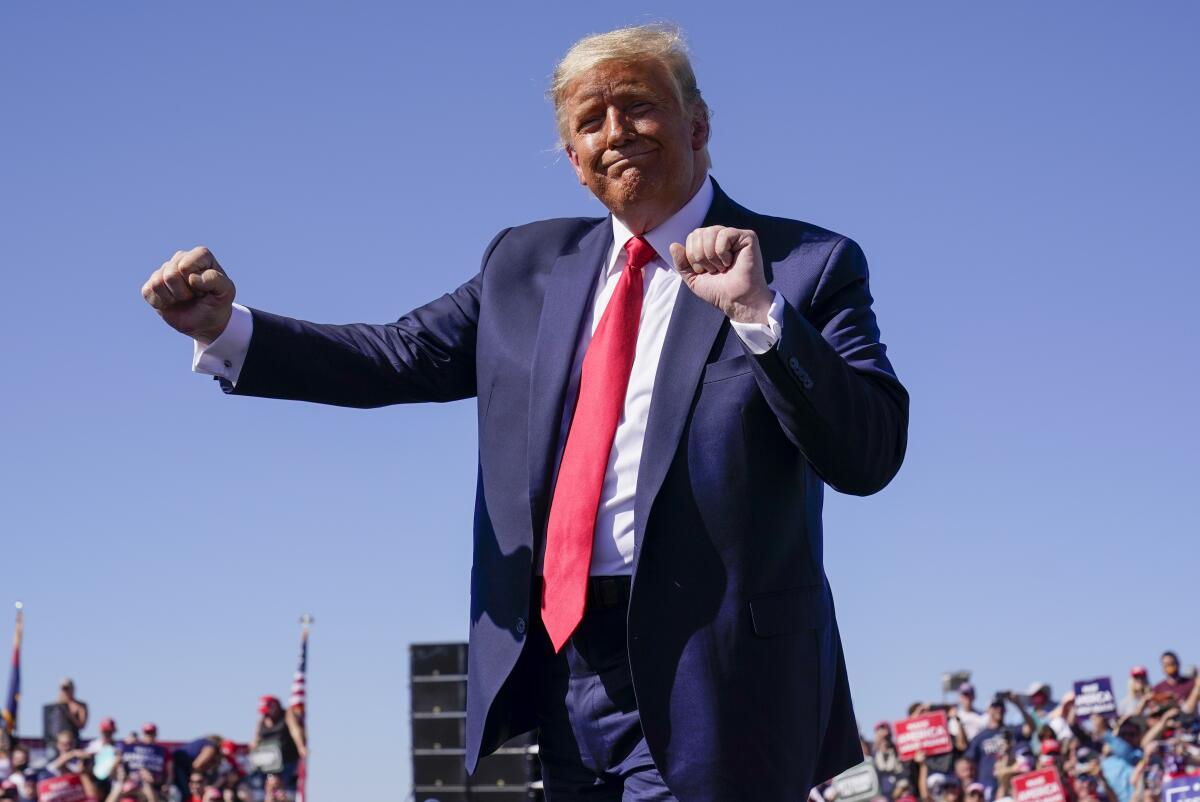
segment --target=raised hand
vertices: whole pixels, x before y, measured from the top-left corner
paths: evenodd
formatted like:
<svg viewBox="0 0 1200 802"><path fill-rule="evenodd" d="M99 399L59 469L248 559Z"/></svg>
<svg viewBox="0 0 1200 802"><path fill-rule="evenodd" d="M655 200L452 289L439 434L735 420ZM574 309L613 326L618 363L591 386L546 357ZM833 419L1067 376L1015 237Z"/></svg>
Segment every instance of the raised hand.
<svg viewBox="0 0 1200 802"><path fill-rule="evenodd" d="M230 318L236 288L211 252L202 245L189 251L177 251L173 257L152 273L142 288L142 296L171 327L205 344L211 343L223 332Z"/></svg>
<svg viewBox="0 0 1200 802"><path fill-rule="evenodd" d="M699 297L720 309L732 320L745 323L767 323L773 295L766 283L762 257L756 232L719 226L711 226L691 231L684 245L673 243L669 248L676 268L691 291Z"/></svg>

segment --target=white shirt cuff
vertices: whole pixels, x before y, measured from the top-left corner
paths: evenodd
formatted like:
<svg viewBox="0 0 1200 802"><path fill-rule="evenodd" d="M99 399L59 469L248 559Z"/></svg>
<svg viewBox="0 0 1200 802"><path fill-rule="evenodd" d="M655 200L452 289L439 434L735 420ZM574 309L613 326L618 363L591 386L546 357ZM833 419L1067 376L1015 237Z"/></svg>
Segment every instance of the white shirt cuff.
<svg viewBox="0 0 1200 802"><path fill-rule="evenodd" d="M249 309L235 302L232 306L232 313L225 329L219 337L206 347L194 339L194 352L192 368L194 372L216 376L227 380L235 386L247 354L252 334L253 324L252 316Z"/></svg>
<svg viewBox="0 0 1200 802"><path fill-rule="evenodd" d="M783 313L783 299L779 293L775 291L772 303L768 311L768 323L764 324L746 323L730 320L732 327L753 354L761 354L767 352L777 343L781 336L781 325L780 320Z"/></svg>

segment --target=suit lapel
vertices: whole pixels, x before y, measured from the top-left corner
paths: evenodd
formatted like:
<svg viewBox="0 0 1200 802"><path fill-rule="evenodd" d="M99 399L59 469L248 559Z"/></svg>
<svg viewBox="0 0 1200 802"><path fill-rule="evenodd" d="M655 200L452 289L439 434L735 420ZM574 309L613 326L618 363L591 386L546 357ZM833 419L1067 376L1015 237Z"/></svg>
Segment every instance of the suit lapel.
<svg viewBox="0 0 1200 802"><path fill-rule="evenodd" d="M609 253L612 240L612 222L606 218L580 240L578 250L560 256L553 266L543 300L531 373L528 456L530 500L535 539L541 536L548 512L551 476L559 453L558 443L566 390L580 331L599 279L601 264Z"/></svg>
<svg viewBox="0 0 1200 802"><path fill-rule="evenodd" d="M656 374L640 462L635 501L635 538L638 556L650 511L676 453L707 358L726 319L719 309L695 296L686 285L681 286L672 313ZM714 181L714 198L702 226L737 224L737 207Z"/></svg>

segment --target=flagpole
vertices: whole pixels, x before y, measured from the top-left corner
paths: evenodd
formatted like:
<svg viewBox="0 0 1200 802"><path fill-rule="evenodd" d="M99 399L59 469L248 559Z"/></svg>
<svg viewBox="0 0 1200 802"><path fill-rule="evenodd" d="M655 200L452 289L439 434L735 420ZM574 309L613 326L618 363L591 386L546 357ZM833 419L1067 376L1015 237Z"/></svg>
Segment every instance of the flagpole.
<svg viewBox="0 0 1200 802"><path fill-rule="evenodd" d="M301 630L301 645L299 663L293 681L289 703L289 708L299 719L304 738L303 754L300 760L297 776L297 786L295 802L308 802L306 787L309 768L310 740L306 714L307 694L307 651L309 634L315 619L307 613L300 618Z"/></svg>

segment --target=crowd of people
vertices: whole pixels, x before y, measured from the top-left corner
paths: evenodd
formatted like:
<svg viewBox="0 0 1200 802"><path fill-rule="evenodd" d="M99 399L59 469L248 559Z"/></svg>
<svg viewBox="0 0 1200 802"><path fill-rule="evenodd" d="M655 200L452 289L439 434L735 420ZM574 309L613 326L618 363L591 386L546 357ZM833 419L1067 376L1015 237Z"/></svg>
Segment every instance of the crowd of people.
<svg viewBox="0 0 1200 802"><path fill-rule="evenodd" d="M208 735L185 742L160 742L157 727L152 721L122 734L114 718L106 717L98 723L99 736L86 740L80 737L89 720L89 706L75 695L75 685L69 678L61 683L58 699L47 709L46 721L55 729L43 739L14 738L0 732L0 800L15 802L42 802L59 799L98 802L290 802L295 799L307 747L303 705L284 706L276 696L261 697L257 724L249 744L239 744L218 735Z"/></svg>
<svg viewBox="0 0 1200 802"><path fill-rule="evenodd" d="M1200 720L1197 716L1200 688L1195 669L1182 670L1178 656L1169 650L1161 655L1162 680L1153 684L1146 666L1133 666L1128 677L1128 691L1111 714L1077 714L1075 692L1066 692L1056 701L1047 682L1033 682L1023 694L1007 690L997 691L982 710L977 707L976 689L968 682L958 687L958 704L914 703L907 711L909 717L944 710L952 751L934 755L918 751L907 760L901 760L892 722L878 721L870 739L862 738L863 753L878 778L878 802L1017 802L1013 779L1041 769L1055 768L1066 802L1161 802L1163 784L1180 777L1200 776ZM834 802L838 797L838 783L832 782L814 790L812 802Z"/></svg>
<svg viewBox="0 0 1200 802"><path fill-rule="evenodd" d="M1014 802L1014 778L1043 768L1055 768L1067 802L1161 802L1163 783L1182 776L1200 776L1200 687L1194 667L1185 673L1175 652L1161 655L1162 680L1152 684L1147 667L1135 665L1129 673L1127 693L1112 714L1078 715L1073 691L1055 701L1049 684L1035 681L1023 693L996 691L985 708L978 709L976 688L968 682L958 686L958 704L913 703L907 710L907 718L944 710L952 751L936 755L918 751L908 760L901 759L891 721L878 721L870 738L862 738L863 754L879 780L877 802ZM87 704L77 698L72 680L63 680L55 706L61 713L53 747L13 738L0 745L0 801L41 802L38 789L54 778L78 776L86 799L101 802L279 802L294 799L306 745L303 706L286 708L273 695L260 698L258 723L250 743L242 746L215 734L171 745L159 741L156 724L147 723L121 737L112 717L99 721L99 736L84 743L79 736L90 719ZM813 791L812 802L836 802L838 783L832 781Z"/></svg>

